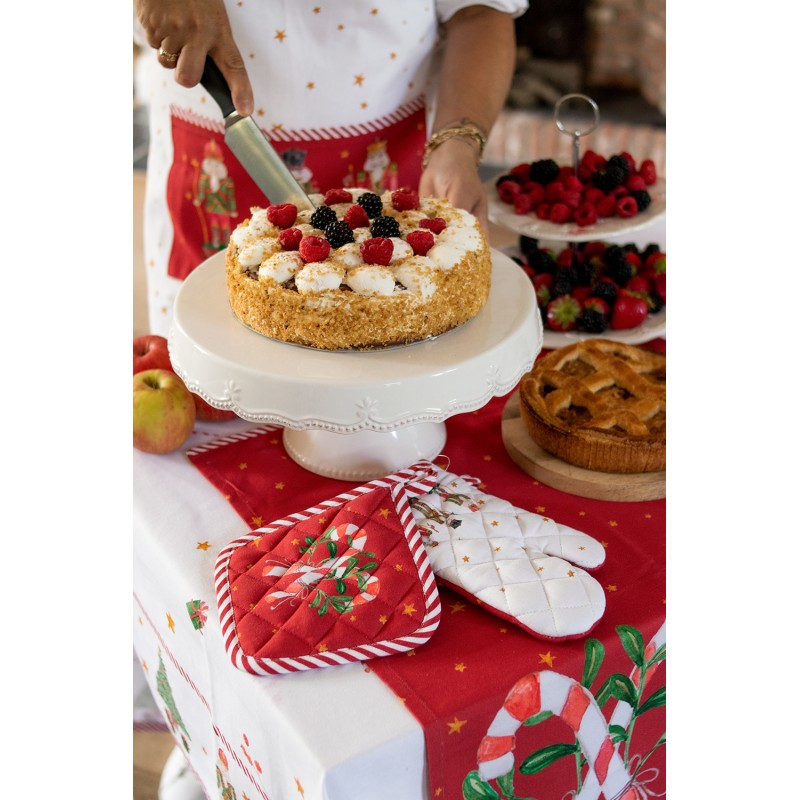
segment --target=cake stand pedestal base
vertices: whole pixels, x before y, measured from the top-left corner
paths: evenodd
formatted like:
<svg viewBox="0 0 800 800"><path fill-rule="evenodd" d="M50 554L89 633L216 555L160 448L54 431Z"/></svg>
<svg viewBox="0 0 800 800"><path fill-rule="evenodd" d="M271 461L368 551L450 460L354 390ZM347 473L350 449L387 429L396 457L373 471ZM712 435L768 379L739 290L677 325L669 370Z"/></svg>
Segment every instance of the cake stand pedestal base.
<svg viewBox="0 0 800 800"><path fill-rule="evenodd" d="M417 461L434 459L443 449L446 439L446 429L443 423L418 423L385 432L367 430L350 433L344 433L313 429L305 430L284 429L283 442L289 456L297 463L310 471L325 477L355 481L365 481L378 478L404 468Z"/></svg>

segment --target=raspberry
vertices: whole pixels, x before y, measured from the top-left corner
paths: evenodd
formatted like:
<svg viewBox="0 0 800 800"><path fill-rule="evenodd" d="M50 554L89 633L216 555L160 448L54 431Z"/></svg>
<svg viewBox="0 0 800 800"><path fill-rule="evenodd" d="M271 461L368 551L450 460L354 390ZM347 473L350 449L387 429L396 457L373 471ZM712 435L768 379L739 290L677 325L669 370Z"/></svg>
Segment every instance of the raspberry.
<svg viewBox="0 0 800 800"><path fill-rule="evenodd" d="M368 215L362 206L358 205L352 205L345 213L343 219L353 229L363 227L368 227L370 223Z"/></svg>
<svg viewBox="0 0 800 800"><path fill-rule="evenodd" d="M370 219L377 217L382 213L383 207L382 200L377 194L370 192L366 192L358 198L358 204L363 207Z"/></svg>
<svg viewBox="0 0 800 800"><path fill-rule="evenodd" d="M616 199L611 196L603 196L595 205L596 211L599 217L604 218L616 216Z"/></svg>
<svg viewBox="0 0 800 800"><path fill-rule="evenodd" d="M528 178L512 172L502 174L495 179L495 187L497 188L499 184L505 181L510 181L521 185L525 183L528 179Z"/></svg>
<svg viewBox="0 0 800 800"><path fill-rule="evenodd" d="M523 215L530 213L533 207L532 199L530 195L525 193L521 193L516 196L513 201L514 210L516 214Z"/></svg>
<svg viewBox="0 0 800 800"><path fill-rule="evenodd" d="M279 235L279 239L283 250L290 251L298 250L300 242L303 238L303 234L301 230L293 227L282 230Z"/></svg>
<svg viewBox="0 0 800 800"><path fill-rule="evenodd" d="M361 242L361 253L365 263L381 265L386 266L390 263L393 252L393 244L391 239L383 237L375 237Z"/></svg>
<svg viewBox="0 0 800 800"><path fill-rule="evenodd" d="M643 177L639 174L631 174L626 182L625 186L629 192L640 191L645 191L647 185Z"/></svg>
<svg viewBox="0 0 800 800"><path fill-rule="evenodd" d="M657 176L655 164L652 159L647 159L641 162L638 172L644 180L647 185L655 184L657 180Z"/></svg>
<svg viewBox="0 0 800 800"><path fill-rule="evenodd" d="M416 191L409 189L401 189L393 192L391 196L392 206L396 211L404 211L414 209L419 206L419 196Z"/></svg>
<svg viewBox="0 0 800 800"><path fill-rule="evenodd" d="M545 201L546 193L545 189L541 184L534 182L529 182L523 186L523 191L530 196L534 207L540 203Z"/></svg>
<svg viewBox="0 0 800 800"><path fill-rule="evenodd" d="M272 205L267 208L267 218L269 222L282 229L289 228L293 225L297 217L297 208L294 204L288 203Z"/></svg>
<svg viewBox="0 0 800 800"><path fill-rule="evenodd" d="M605 197L605 193L601 190L593 186L585 188L584 195L585 201L596 205L599 202Z"/></svg>
<svg viewBox="0 0 800 800"><path fill-rule="evenodd" d="M535 207L535 214L538 219L544 220L548 220L550 214L551 204L544 202L542 202Z"/></svg>
<svg viewBox="0 0 800 800"><path fill-rule="evenodd" d="M316 228L320 230L324 230L328 224L337 220L336 212L332 208L323 205L315 210L310 217L311 224Z"/></svg>
<svg viewBox="0 0 800 800"><path fill-rule="evenodd" d="M330 189L325 193L324 202L328 206L341 203L347 203L352 202L352 194L348 191L344 189Z"/></svg>
<svg viewBox="0 0 800 800"><path fill-rule="evenodd" d="M566 190L561 193L560 201L569 207L573 211L578 208L582 201L582 194L578 191L566 191Z"/></svg>
<svg viewBox="0 0 800 800"><path fill-rule="evenodd" d="M517 196L521 193L522 189L521 185L515 181L505 180L499 183L497 187L498 195L501 201L508 204L512 204Z"/></svg>
<svg viewBox="0 0 800 800"><path fill-rule="evenodd" d="M328 241L320 237L312 235L306 235L301 240L298 248L303 261L307 263L323 261L328 257L331 247Z"/></svg>
<svg viewBox="0 0 800 800"><path fill-rule="evenodd" d="M635 216L639 211L638 204L634 197L629 195L619 198L616 202L616 213L621 218L629 218Z"/></svg>
<svg viewBox="0 0 800 800"><path fill-rule="evenodd" d="M436 218L421 219L418 225L422 228L431 230L435 234L441 233L447 225L446 221L443 219L438 217Z"/></svg>
<svg viewBox="0 0 800 800"><path fill-rule="evenodd" d="M606 163L606 159L592 150L587 150L583 155L579 163L578 173L578 177L582 180L589 182L593 173L604 168Z"/></svg>
<svg viewBox="0 0 800 800"><path fill-rule="evenodd" d="M549 221L558 224L562 224L568 222L572 215L569 207L562 203L556 202L551 207L548 217Z"/></svg>
<svg viewBox="0 0 800 800"><path fill-rule="evenodd" d="M434 244L435 240L433 235L430 231L422 230L415 230L406 235L406 242L411 246L415 255L425 256Z"/></svg>
<svg viewBox="0 0 800 800"><path fill-rule="evenodd" d="M343 220L341 221L335 221L328 224L325 229L325 237L332 248L338 248L347 243L355 242L352 230L347 222Z"/></svg>
<svg viewBox="0 0 800 800"><path fill-rule="evenodd" d="M566 176L561 180L565 191L575 191L579 192L583 191L583 185L579 178L573 174Z"/></svg>
<svg viewBox="0 0 800 800"><path fill-rule="evenodd" d="M398 222L394 217L384 216L379 216L373 220L370 228L370 232L373 237L381 238L400 237L400 227Z"/></svg>
<svg viewBox="0 0 800 800"><path fill-rule="evenodd" d="M574 221L580 226L587 226L595 224L598 219L598 213L596 207L592 204L588 202L582 202L574 211Z"/></svg>
<svg viewBox="0 0 800 800"><path fill-rule="evenodd" d="M545 188L546 202L553 203L559 202L563 191L563 184L559 181L555 181L548 184Z"/></svg>
<svg viewBox="0 0 800 800"><path fill-rule="evenodd" d="M521 163L512 168L509 172L509 174L522 178L524 181L528 181L530 178L530 164L526 163Z"/></svg>

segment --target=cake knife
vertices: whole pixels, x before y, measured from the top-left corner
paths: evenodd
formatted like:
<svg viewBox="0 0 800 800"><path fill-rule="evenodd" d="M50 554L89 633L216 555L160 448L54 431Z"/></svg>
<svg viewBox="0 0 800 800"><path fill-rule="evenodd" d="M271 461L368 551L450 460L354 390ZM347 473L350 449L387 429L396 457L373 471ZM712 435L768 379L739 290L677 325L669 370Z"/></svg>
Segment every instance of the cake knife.
<svg viewBox="0 0 800 800"><path fill-rule="evenodd" d="M299 209L313 210L315 207L263 133L250 116L242 117L235 110L229 87L222 73L212 58L207 56L201 83L220 107L224 118L225 128L224 140L246 171L267 197L271 204L292 203Z"/></svg>

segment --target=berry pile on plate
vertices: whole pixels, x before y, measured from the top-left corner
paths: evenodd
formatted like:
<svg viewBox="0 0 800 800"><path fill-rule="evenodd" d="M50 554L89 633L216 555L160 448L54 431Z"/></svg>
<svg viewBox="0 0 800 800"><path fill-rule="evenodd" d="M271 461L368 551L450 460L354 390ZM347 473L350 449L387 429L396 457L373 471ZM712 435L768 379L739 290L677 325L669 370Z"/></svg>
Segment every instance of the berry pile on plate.
<svg viewBox="0 0 800 800"><path fill-rule="evenodd" d="M517 165L494 181L499 199L504 203L513 207L515 213L521 215L531 214L542 220L557 224L573 223L583 227L590 226L605 218L631 218L647 209L651 202L650 189L658 180L655 164L652 159L645 159L638 164L629 153L623 152L606 158L591 150L586 150L580 159L577 171L571 166L559 166L553 159L543 159Z"/></svg>
<svg viewBox="0 0 800 800"><path fill-rule="evenodd" d="M608 330L626 330L638 327L652 314L661 311L666 303L666 255L656 243L641 249L634 244L619 245L595 241L574 244L560 249L540 246L538 240L521 235L520 244L521 258L516 259L532 281L545 328L552 331L563 332L574 330L591 334L599 334Z"/></svg>

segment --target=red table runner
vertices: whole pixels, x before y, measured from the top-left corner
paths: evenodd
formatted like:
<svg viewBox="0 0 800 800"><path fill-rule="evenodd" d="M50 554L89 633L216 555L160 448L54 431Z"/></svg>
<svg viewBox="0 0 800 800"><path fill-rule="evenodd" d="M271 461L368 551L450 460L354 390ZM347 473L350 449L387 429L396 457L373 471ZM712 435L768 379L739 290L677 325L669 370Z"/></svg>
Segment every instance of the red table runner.
<svg viewBox="0 0 800 800"><path fill-rule="evenodd" d="M509 396L503 396L477 411L447 420L447 442L438 463L453 472L481 479L480 489L596 537L606 548L606 563L593 574L605 589L608 604L603 618L589 636L572 642L542 641L446 588L441 588L442 620L432 639L416 651L368 661L370 667L406 705L424 728L431 798L562 800L566 797L628 799L665 796L665 561L665 500L616 504L573 496L545 486L523 472L507 455L501 439L501 414ZM352 488L355 484L313 475L290 459L283 447L281 430L262 426L213 446L193 451L190 460L253 529Z"/></svg>

